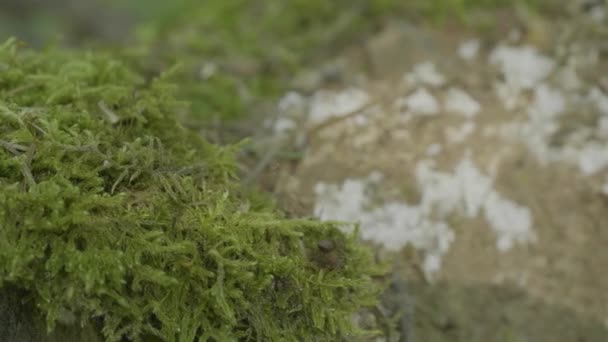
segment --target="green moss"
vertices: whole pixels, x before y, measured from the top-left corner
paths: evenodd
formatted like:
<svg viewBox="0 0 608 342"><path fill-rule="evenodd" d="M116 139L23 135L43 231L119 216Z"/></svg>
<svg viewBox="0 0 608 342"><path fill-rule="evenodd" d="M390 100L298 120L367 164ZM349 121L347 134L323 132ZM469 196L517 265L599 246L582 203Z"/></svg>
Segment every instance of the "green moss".
<svg viewBox="0 0 608 342"><path fill-rule="evenodd" d="M205 120L211 115L225 119L239 118L248 113L249 99L259 100L279 95L296 72L316 59L327 55L370 31L382 15L392 8L393 0L353 1L344 0L332 1L307 0L285 1L208 1L204 2L185 0L163 6L162 14L152 18L141 26L138 35L144 49L138 51L135 59L141 68L149 70L179 62L185 65L179 82L193 105L193 117ZM207 62L217 66L216 73L210 78L200 78L200 71Z"/></svg>
<svg viewBox="0 0 608 342"><path fill-rule="evenodd" d="M184 105L174 99L174 86L167 82L168 74L147 82L119 60L97 53L84 53L53 49L42 52L20 49L13 39L0 47L0 266L0 286L11 286L28 292L50 328L72 316L83 322L98 322L107 341L118 341L125 337L135 340L154 336L166 341L334 341L361 333L351 324L351 315L365 305L374 303L377 290L370 279L375 270L368 252L357 244L356 236L341 234L337 224L303 220L288 220L271 210L249 205L248 196L235 178L234 146L221 147L209 143L180 126L174 118ZM319 241L332 241L333 251L319 250Z"/></svg>

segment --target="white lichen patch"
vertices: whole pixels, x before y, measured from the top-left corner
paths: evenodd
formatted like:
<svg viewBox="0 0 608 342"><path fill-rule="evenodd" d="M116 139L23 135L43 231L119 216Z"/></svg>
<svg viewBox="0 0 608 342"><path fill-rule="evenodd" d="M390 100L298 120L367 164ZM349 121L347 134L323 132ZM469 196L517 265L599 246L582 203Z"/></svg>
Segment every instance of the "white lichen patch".
<svg viewBox="0 0 608 342"><path fill-rule="evenodd" d="M544 122L553 121L558 116L564 112L566 107L565 99L561 91L557 89L554 89L545 84L541 84L534 89L534 100L531 104L528 110L528 115L532 121L540 121Z"/></svg>
<svg viewBox="0 0 608 342"><path fill-rule="evenodd" d="M426 155L430 157L436 156L441 153L442 149L442 145L438 143L434 143L430 145L429 145L426 151Z"/></svg>
<svg viewBox="0 0 608 342"><path fill-rule="evenodd" d="M480 41L477 39L471 39L460 44L459 48L458 49L458 53L459 57L463 59L463 60L470 61L476 58L479 52L480 46Z"/></svg>
<svg viewBox="0 0 608 342"><path fill-rule="evenodd" d="M361 180L346 179L341 187L320 183L316 184L314 191L317 197L314 209L314 215L322 220L360 221L362 221L361 217L362 211L367 202L365 192L366 182Z"/></svg>
<svg viewBox="0 0 608 342"><path fill-rule="evenodd" d="M288 112L296 110L301 110L304 108L306 99L300 94L298 92L290 91L284 96L278 102L277 106L280 112Z"/></svg>
<svg viewBox="0 0 608 342"><path fill-rule="evenodd" d="M438 222L428 219L420 207L396 202L386 203L370 210L370 200L366 194L366 187L382 178L375 172L366 179L360 180L348 179L340 186L319 183L315 187L316 201L313 214L322 220L334 220L354 222L360 223L362 238L383 244L387 249L397 250L409 244L425 252L425 259L423 267L428 276L440 269L441 258L448 250L451 243L454 239L454 234L445 222Z"/></svg>
<svg viewBox="0 0 608 342"><path fill-rule="evenodd" d="M489 58L490 64L497 66L501 73L504 80L496 82L494 86L496 94L501 101L504 107L508 110L513 110L522 105L522 101L521 94L523 90L529 90L534 88L546 79L554 69L556 64L554 60L539 53L535 48L530 46L514 47L504 45L500 45L492 51Z"/></svg>
<svg viewBox="0 0 608 342"><path fill-rule="evenodd" d="M585 98L586 102L594 107L601 115L597 121L596 127L580 128L569 135L565 145L557 147L550 146L550 141L560 128L559 119L565 112L567 105L567 98L563 91L543 83L535 87L533 100L527 107L528 121L522 123L514 122L504 124L501 128L502 135L513 141L523 142L539 162L546 164L550 162L556 163L567 163L576 165L583 175L592 176L608 168L608 145L605 141L608 136L608 116L604 111L608 112L608 98L598 88L592 88ZM603 141L595 139L605 139Z"/></svg>
<svg viewBox="0 0 608 342"><path fill-rule="evenodd" d="M280 134L295 129L297 125L296 122L296 118L300 117L305 113L306 109L307 99L300 94L292 91L284 95L277 104L278 115L272 123L273 127L275 133Z"/></svg>
<svg viewBox="0 0 608 342"><path fill-rule="evenodd" d="M435 115L439 113L439 103L436 99L427 89L423 88L418 88L415 92L403 99L403 103L405 108L409 111L415 114L430 115Z"/></svg>
<svg viewBox="0 0 608 342"><path fill-rule="evenodd" d="M304 122L308 125L312 126L320 124L334 117L340 117L352 114L357 114L352 117L352 122L356 125L361 126L365 126L369 121L365 113L367 110L356 113L369 104L370 99L368 94L364 91L356 88L348 88L341 91L320 90L311 96L306 97L297 92L290 91L280 99L277 104L278 115L273 122L275 133L281 133L286 131L290 131L296 128L298 122ZM368 111L373 112L378 109L372 108Z"/></svg>
<svg viewBox="0 0 608 342"><path fill-rule="evenodd" d="M363 108L369 101L369 95L365 91L354 88L348 88L341 91L337 91L320 90L315 93L310 100L309 106L310 108L308 118L309 122L314 125L319 124L333 117L338 117L347 115Z"/></svg>
<svg viewBox="0 0 608 342"><path fill-rule="evenodd" d="M601 90L596 87L593 87L589 92L588 98L602 115L608 116L608 96L604 94Z"/></svg>
<svg viewBox="0 0 608 342"><path fill-rule="evenodd" d="M529 120L524 127L524 137L527 147L534 152L538 160L544 162L548 162L549 139L559 130L558 118L565 110L565 101L561 91L542 84L534 89L534 99L528 108L527 112Z"/></svg>
<svg viewBox="0 0 608 342"><path fill-rule="evenodd" d="M578 165L581 172L586 175L592 175L608 167L608 146L594 142L590 142L583 147L579 152L578 157Z"/></svg>
<svg viewBox="0 0 608 342"><path fill-rule="evenodd" d="M559 129L558 119L566 111L566 100L564 94L558 89L552 88L545 84L540 84L534 88L534 94L533 101L527 105L527 121L523 122L510 122L502 125L500 132L502 136L514 142L521 142L529 149L539 162L544 164L553 161L562 161L565 157L561 151L553 149L548 145L551 138Z"/></svg>
<svg viewBox="0 0 608 342"><path fill-rule="evenodd" d="M452 87L447 91L445 103L445 109L450 112L458 114L467 118L473 117L479 113L481 109L481 105L470 95L465 91L456 87Z"/></svg>
<svg viewBox="0 0 608 342"><path fill-rule="evenodd" d="M473 121L468 121L457 127L447 127L445 130L446 135L449 142L455 144L464 142L471 134L475 131L476 125Z"/></svg>
<svg viewBox="0 0 608 342"><path fill-rule="evenodd" d="M316 201L313 214L322 220L334 220L360 223L362 238L384 244L387 249L397 250L409 244L425 252L424 270L429 277L441 267L441 259L455 238L454 232L445 220L451 215L457 213L472 218L479 216L482 210L490 228L497 235L497 248L501 251L506 251L518 243L525 243L534 240L531 215L529 210L501 196L493 187L493 180L479 171L468 157L460 162L453 173L446 173L435 170L432 161L421 161L416 168L416 181L422 198L418 204L408 204L396 201L373 205L369 190L370 184L378 184L384 178L377 171L365 179L346 179L341 186L320 183L315 186Z"/></svg>
<svg viewBox="0 0 608 342"><path fill-rule="evenodd" d="M501 251L506 251L518 243L527 243L535 240L535 235L532 229L532 220L530 210L501 196L493 187L493 179L481 173L469 158L464 158L458 165L453 174L435 171L432 167L432 163L423 162L417 166L417 179L422 190L422 207L428 210L435 210L441 215L448 215L455 212L460 212L471 218L476 217L483 209L484 216L497 238L497 248Z"/></svg>
<svg viewBox="0 0 608 342"><path fill-rule="evenodd" d="M498 66L503 74L507 85L516 89L531 89L548 77L555 67L555 61L552 59L539 53L534 47L529 46L515 47L500 45L491 52L490 59L490 63Z"/></svg>
<svg viewBox="0 0 608 342"><path fill-rule="evenodd" d="M531 229L531 213L529 209L501 197L495 191L491 191L488 195L484 204L484 216L497 237L497 248L502 252L506 251L512 248L515 243L525 243L535 240L535 236Z"/></svg>
<svg viewBox="0 0 608 342"><path fill-rule="evenodd" d="M437 69L433 62L428 61L422 63L416 64L413 68L411 72L407 73L404 77L404 81L409 84L414 85L424 85L433 87L437 87L441 86L446 83L446 79Z"/></svg>
<svg viewBox="0 0 608 342"><path fill-rule="evenodd" d="M275 120L274 125L274 132L278 134L280 134L285 132L290 131L296 128L296 123L293 119L284 117L279 117Z"/></svg>

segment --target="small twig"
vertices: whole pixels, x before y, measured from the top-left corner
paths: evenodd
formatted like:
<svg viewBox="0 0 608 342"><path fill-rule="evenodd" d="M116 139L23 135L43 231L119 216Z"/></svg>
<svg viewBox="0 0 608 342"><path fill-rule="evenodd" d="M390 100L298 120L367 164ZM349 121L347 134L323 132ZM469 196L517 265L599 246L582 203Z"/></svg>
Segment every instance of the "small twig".
<svg viewBox="0 0 608 342"><path fill-rule="evenodd" d="M362 113L367 110L371 108L379 102L377 101L370 101L364 105L352 111L340 116L335 116L324 121L309 129L306 133L310 136L317 132L335 124L338 123Z"/></svg>
<svg viewBox="0 0 608 342"><path fill-rule="evenodd" d="M27 157L22 166L22 173L28 185L28 186L32 187L36 185L36 184L35 180L31 171L31 163L33 159L35 151L35 149L32 145L31 147L27 149Z"/></svg>
<svg viewBox="0 0 608 342"><path fill-rule="evenodd" d="M120 119L118 115L117 115L107 106L103 100L98 101L98 106L102 111L105 115L109 122L113 125L117 123Z"/></svg>
<svg viewBox="0 0 608 342"><path fill-rule="evenodd" d="M30 188L36 185L36 183L32 174L31 171L30 167L25 163L24 163L21 170L26 182Z"/></svg>
<svg viewBox="0 0 608 342"><path fill-rule="evenodd" d="M129 168L123 170L123 171L116 180L112 186L110 193L113 195L117 187L123 180L128 174L128 169Z"/></svg>
<svg viewBox="0 0 608 342"><path fill-rule="evenodd" d="M395 96L399 93L398 89L393 89L393 90L386 92L381 96L374 97L376 98L370 101L356 109L343 115L335 116L324 121L311 128L306 132L309 136L317 132L335 124L351 118L385 102L387 99L391 99L397 97Z"/></svg>
<svg viewBox="0 0 608 342"><path fill-rule="evenodd" d="M198 164L187 167L182 168L176 171L176 174L179 175L190 175L200 171L204 170L206 165L202 163Z"/></svg>
<svg viewBox="0 0 608 342"><path fill-rule="evenodd" d="M40 85L36 84L27 84L22 86L14 88L6 93L5 96L8 97L14 96L23 91L31 89L36 87Z"/></svg>
<svg viewBox="0 0 608 342"><path fill-rule="evenodd" d="M29 149L25 146L13 143L8 142L3 140L0 140L0 145L10 152L16 155L18 155L28 150Z"/></svg>

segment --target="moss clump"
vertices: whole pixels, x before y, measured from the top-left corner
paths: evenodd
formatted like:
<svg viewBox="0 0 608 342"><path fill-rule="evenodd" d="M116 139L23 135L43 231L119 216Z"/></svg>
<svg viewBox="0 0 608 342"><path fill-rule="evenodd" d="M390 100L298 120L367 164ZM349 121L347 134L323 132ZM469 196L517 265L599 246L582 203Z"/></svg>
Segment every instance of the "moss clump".
<svg viewBox="0 0 608 342"><path fill-rule="evenodd" d="M13 40L0 47L0 286L25 290L53 329L57 321L97 322L106 340L159 338L166 341L334 341L360 333L351 323L351 314L374 301L376 290L370 279L374 269L367 251L358 246L355 236L341 233L336 224L284 219L276 212L252 207L235 177L234 146L218 147L182 128L173 117L182 105L173 99L173 88L165 75L147 82L119 61L105 55L50 49L42 53L20 48Z"/></svg>

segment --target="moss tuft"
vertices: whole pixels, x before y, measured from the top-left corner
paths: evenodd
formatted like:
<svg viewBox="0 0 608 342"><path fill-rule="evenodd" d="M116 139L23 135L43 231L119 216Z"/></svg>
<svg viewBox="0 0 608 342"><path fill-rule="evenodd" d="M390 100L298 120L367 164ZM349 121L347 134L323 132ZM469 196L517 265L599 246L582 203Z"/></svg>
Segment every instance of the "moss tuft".
<svg viewBox="0 0 608 342"><path fill-rule="evenodd" d="M183 105L174 99L174 88L165 75L148 82L111 56L54 49L38 52L21 48L13 39L0 46L0 279L0 287L16 288L28 292L52 331L58 321L98 322L107 341L136 340L153 336L165 341L334 341L361 333L352 323L351 315L362 307L374 303L377 291L370 278L375 271L368 252L357 244L355 235L341 234L337 224L303 220L287 220L275 211L249 206L248 196L236 180L233 156L236 146L217 147L180 126L174 118Z"/></svg>

